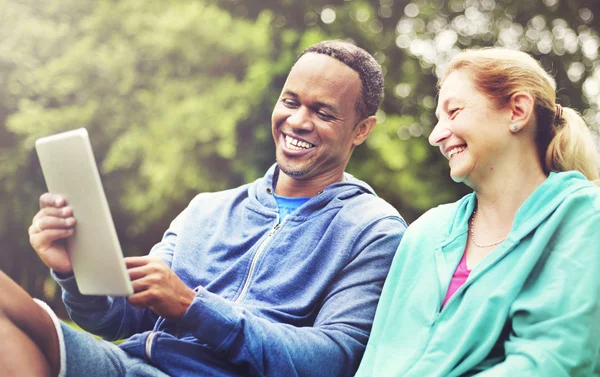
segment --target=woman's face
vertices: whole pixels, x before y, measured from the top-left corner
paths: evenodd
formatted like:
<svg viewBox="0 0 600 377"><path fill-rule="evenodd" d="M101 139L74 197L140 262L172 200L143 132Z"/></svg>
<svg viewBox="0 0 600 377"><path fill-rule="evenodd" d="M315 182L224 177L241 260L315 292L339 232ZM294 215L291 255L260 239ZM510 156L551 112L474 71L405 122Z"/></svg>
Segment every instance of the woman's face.
<svg viewBox="0 0 600 377"><path fill-rule="evenodd" d="M436 114L438 121L429 138L430 145L439 147L442 154L449 160L450 174L453 180L457 182L463 182L472 187L482 177L496 170L502 171L501 167L507 150L511 135L509 130L512 112L509 108L499 109L486 95L476 88L470 74L467 70L457 70L448 75L440 90Z"/></svg>

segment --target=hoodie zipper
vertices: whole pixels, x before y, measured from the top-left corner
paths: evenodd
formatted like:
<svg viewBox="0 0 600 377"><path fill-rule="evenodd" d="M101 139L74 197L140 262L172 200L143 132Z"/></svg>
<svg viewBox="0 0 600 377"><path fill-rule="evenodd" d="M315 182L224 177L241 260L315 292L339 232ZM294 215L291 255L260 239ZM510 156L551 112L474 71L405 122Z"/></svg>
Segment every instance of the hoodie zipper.
<svg viewBox="0 0 600 377"><path fill-rule="evenodd" d="M264 251L269 242L275 234L281 227L285 221L279 223L279 215L277 218L277 223L271 230L266 237L253 257L248 275L244 283L242 290L240 294L233 302L238 303L244 298L247 292L255 270L258 259Z"/></svg>

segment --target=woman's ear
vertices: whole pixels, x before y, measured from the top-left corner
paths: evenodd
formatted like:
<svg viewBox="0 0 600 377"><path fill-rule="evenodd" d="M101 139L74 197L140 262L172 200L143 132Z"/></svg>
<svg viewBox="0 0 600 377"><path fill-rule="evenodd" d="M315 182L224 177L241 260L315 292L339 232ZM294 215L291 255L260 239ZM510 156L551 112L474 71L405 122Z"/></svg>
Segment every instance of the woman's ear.
<svg viewBox="0 0 600 377"><path fill-rule="evenodd" d="M508 106L511 111L510 131L515 132L527 127L531 124L534 116L534 106L535 102L531 94L524 92L517 92L511 96Z"/></svg>
<svg viewBox="0 0 600 377"><path fill-rule="evenodd" d="M361 121L356 125L355 130L355 134L353 142L353 146L357 146L363 143L374 128L377 121L374 115L366 118Z"/></svg>

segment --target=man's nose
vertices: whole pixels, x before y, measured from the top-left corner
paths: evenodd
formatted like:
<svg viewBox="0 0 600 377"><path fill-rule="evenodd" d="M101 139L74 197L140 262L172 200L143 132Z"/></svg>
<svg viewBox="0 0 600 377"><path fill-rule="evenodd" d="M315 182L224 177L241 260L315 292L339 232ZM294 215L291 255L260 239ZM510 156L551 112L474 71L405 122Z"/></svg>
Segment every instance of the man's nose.
<svg viewBox="0 0 600 377"><path fill-rule="evenodd" d="M452 135L452 131L446 126L442 122L438 122L432 131L429 137L429 143L433 146L439 146L447 139Z"/></svg>
<svg viewBox="0 0 600 377"><path fill-rule="evenodd" d="M294 131L300 132L304 132L311 131L314 127L314 125L310 115L311 115L310 109L304 107L300 107L290 115L287 120L288 124L292 127Z"/></svg>

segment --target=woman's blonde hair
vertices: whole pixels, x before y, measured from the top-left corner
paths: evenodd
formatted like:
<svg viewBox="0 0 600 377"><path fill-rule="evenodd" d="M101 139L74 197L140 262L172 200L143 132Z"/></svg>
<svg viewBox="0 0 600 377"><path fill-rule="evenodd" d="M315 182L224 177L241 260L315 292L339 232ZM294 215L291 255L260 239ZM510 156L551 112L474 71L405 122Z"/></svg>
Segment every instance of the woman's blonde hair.
<svg viewBox="0 0 600 377"><path fill-rule="evenodd" d="M448 64L439 82L439 87L448 75L454 71L465 69L471 73L477 87L497 104L499 108L505 107L516 92L528 92L534 99L537 124L536 142L540 161L545 172L576 170L581 172L590 180L596 180L600 178L598 167L599 156L592 132L583 119L574 109L558 106L556 102L556 93L550 76L536 60L524 52L502 48L486 48L475 50L466 50L456 55ZM600 185L600 181L595 182Z"/></svg>

